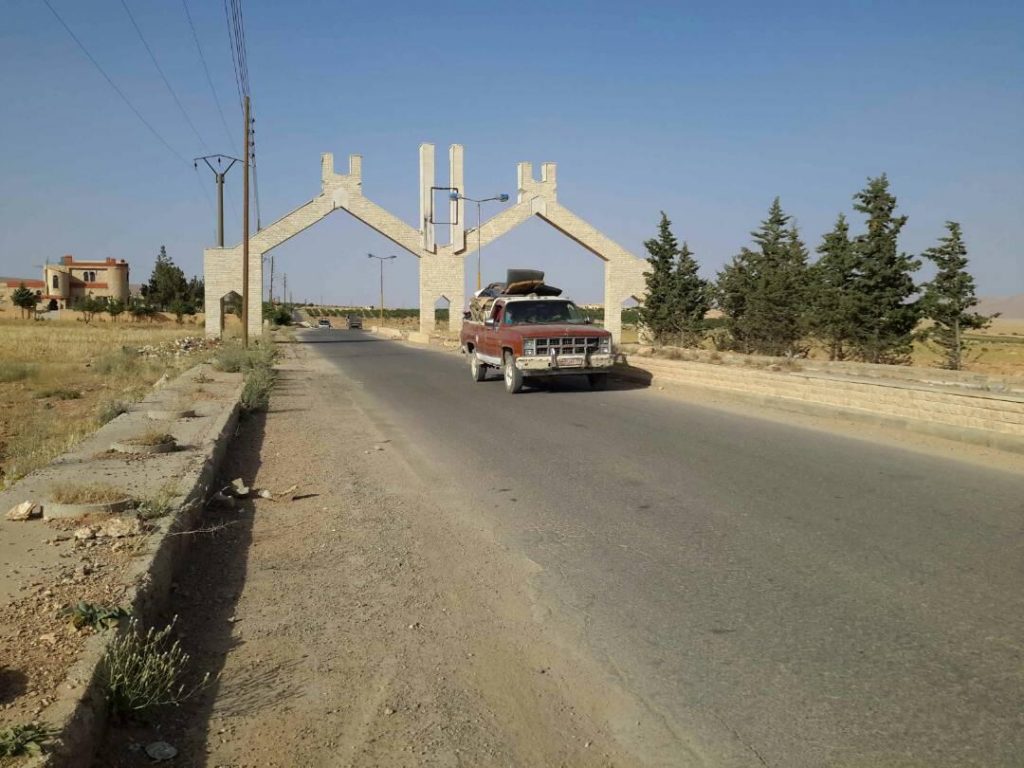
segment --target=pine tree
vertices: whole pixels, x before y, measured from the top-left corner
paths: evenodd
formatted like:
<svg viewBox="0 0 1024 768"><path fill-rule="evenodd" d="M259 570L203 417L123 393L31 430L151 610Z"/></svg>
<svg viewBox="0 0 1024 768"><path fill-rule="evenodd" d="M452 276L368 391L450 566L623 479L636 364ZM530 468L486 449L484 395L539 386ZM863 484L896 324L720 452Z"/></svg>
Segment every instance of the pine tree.
<svg viewBox="0 0 1024 768"><path fill-rule="evenodd" d="M717 289L718 303L726 317L726 325L734 348L744 352L774 355L794 355L802 352L801 342L806 330L806 317L809 288L806 249L795 226L791 226L791 217L784 213L779 198L775 198L761 228L751 233L756 249L745 248L719 273Z"/></svg>
<svg viewBox="0 0 1024 768"><path fill-rule="evenodd" d="M118 299L110 299L107 303L106 310L113 322L117 322L117 317L126 310L126 304L122 301Z"/></svg>
<svg viewBox="0 0 1024 768"><path fill-rule="evenodd" d="M898 237L907 220L907 216L895 216L896 198L889 192L888 178L884 175L868 180L868 186L855 196L854 209L867 215L867 232L854 240L857 276L852 293L858 297L858 321L854 347L857 358L872 363L904 363L909 361L915 327L920 317L920 308L913 298L917 290L912 275L920 266L920 262L898 250Z"/></svg>
<svg viewBox="0 0 1024 768"><path fill-rule="evenodd" d="M644 245L649 255L647 260L651 266L651 270L644 273L646 284L646 293L643 303L639 308L640 321L655 342L662 343L668 341L676 329L674 288L675 278L673 270L678 251L678 242L671 230L671 223L666 214L661 212L658 238L645 241Z"/></svg>
<svg viewBox="0 0 1024 768"><path fill-rule="evenodd" d="M37 302L37 298L36 294L26 287L23 281L11 294L11 302L22 310L22 315L29 313L35 309Z"/></svg>
<svg viewBox="0 0 1024 768"><path fill-rule="evenodd" d="M145 295L149 303L161 309L167 309L174 301L184 298L188 291L188 283L182 270L176 266L166 252L166 248L162 244Z"/></svg>
<svg viewBox="0 0 1024 768"><path fill-rule="evenodd" d="M673 314L673 329L679 337L681 343L686 346L699 346L704 334L705 324L705 316L711 305L711 291L708 281L699 277L697 264L687 244L684 240L681 248L678 252L672 276L671 303Z"/></svg>
<svg viewBox="0 0 1024 768"><path fill-rule="evenodd" d="M856 335L860 302L855 291L857 276L857 262L852 242L849 237L849 227L844 215L840 214L832 231L826 234L817 250L821 257L810 269L811 297L810 330L825 346L829 353L829 360L843 360L848 356L850 346Z"/></svg>
<svg viewBox="0 0 1024 768"><path fill-rule="evenodd" d="M943 353L941 367L952 370L963 369L968 344L963 337L963 331L981 329L988 326L992 318L970 311L978 304L973 277L966 270L968 262L966 248L959 223L947 220L948 235L940 239L939 245L925 251L923 255L935 264L938 271L934 279L923 286L924 292L921 302L926 317L934 324L923 333L924 337L933 340Z"/></svg>

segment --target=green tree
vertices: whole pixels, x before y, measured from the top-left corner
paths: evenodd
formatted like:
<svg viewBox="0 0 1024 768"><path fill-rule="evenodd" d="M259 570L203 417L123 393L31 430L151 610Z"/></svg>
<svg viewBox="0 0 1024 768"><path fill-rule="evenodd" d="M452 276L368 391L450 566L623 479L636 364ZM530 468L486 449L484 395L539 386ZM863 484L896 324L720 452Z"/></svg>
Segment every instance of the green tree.
<svg viewBox="0 0 1024 768"><path fill-rule="evenodd" d="M860 302L857 293L857 261L845 216L840 214L832 231L826 234L817 250L821 258L810 268L811 308L809 320L810 330L825 346L829 353L829 360L844 360L849 352L849 348L857 333Z"/></svg>
<svg viewBox="0 0 1024 768"><path fill-rule="evenodd" d="M743 352L776 355L793 355L804 353L801 343L806 330L809 283L806 249L790 216L784 213L779 198L775 198L760 228L751 233L756 248L745 248L719 273L716 289L718 305L725 315L731 346Z"/></svg>
<svg viewBox="0 0 1024 768"><path fill-rule="evenodd" d="M199 311L203 310L205 303L205 285L204 278L195 276L188 282L186 293L188 302Z"/></svg>
<svg viewBox="0 0 1024 768"><path fill-rule="evenodd" d="M992 317L984 316L972 311L978 302L975 292L974 278L967 272L968 257L959 222L946 221L948 234L941 238L938 245L925 251L922 255L936 265L937 275L923 286L924 291L921 303L925 316L934 323L921 334L933 341L943 353L941 367L952 370L961 370L964 366L968 344L963 335L964 331L983 329L990 324Z"/></svg>
<svg viewBox="0 0 1024 768"><path fill-rule="evenodd" d="M11 302L20 309L23 317L35 310L37 302L37 297L34 292L27 288L22 281L18 287L11 293Z"/></svg>
<svg viewBox="0 0 1024 768"><path fill-rule="evenodd" d="M708 281L701 278L698 273L698 265L685 240L678 254L672 276L671 290L674 328L683 344L689 346L698 346L703 338L705 326L705 316L711 305L711 289Z"/></svg>
<svg viewBox="0 0 1024 768"><path fill-rule="evenodd" d="M678 242L671 230L671 223L666 214L661 211L658 238L645 241L644 245L649 255L647 260L651 267L650 271L644 273L646 284L646 292L643 303L639 310L640 320L649 335L658 343L666 343L675 331L674 268L676 258L679 252Z"/></svg>
<svg viewBox="0 0 1024 768"><path fill-rule="evenodd" d="M93 296L89 295L80 300L76 305L76 309L81 312L83 321L87 324L91 323L96 313L104 311L107 306L106 302Z"/></svg>
<svg viewBox="0 0 1024 768"><path fill-rule="evenodd" d="M158 309L168 309L175 300L183 299L187 296L189 285L182 270L176 266L166 252L166 248L162 245L155 264L145 295L148 302Z"/></svg>
<svg viewBox="0 0 1024 768"><path fill-rule="evenodd" d="M173 313L178 324L182 324L184 315L196 315L196 310L190 301L183 298L176 298L168 305L168 310Z"/></svg>
<svg viewBox="0 0 1024 768"><path fill-rule="evenodd" d="M107 302L106 311L111 316L112 321L116 322L119 315L125 312L126 306L123 301L116 299L112 299Z"/></svg>
<svg viewBox="0 0 1024 768"><path fill-rule="evenodd" d="M909 363L915 327L920 317L920 307L914 299L917 289L912 275L920 266L921 262L898 250L898 237L907 220L907 216L895 216L896 198L890 193L888 178L884 175L868 180L867 187L855 196L854 208L867 216L867 232L854 240L857 276L852 289L858 300L858 322L853 346L857 358L870 363Z"/></svg>

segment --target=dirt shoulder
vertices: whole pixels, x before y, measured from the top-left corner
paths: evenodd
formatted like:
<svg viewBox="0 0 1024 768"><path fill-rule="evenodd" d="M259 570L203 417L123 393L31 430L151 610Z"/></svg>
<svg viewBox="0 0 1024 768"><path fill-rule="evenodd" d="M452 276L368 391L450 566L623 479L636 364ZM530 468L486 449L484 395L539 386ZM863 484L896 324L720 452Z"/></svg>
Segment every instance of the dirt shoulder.
<svg viewBox="0 0 1024 768"><path fill-rule="evenodd" d="M207 513L210 526L229 525L198 539L178 581L174 606L183 643L195 657L196 674L211 671L218 680L181 709L167 712L152 724L112 731L97 766L131 766L149 764L139 746L160 737L178 747L180 764L201 766L632 765L644 761L637 745L659 737L641 709L589 660L578 655L573 641L529 590L536 565L502 548L475 514L416 467L415 453L384 436L357 385L295 344L284 362L268 415L243 424L225 474L243 477L255 487L279 491L298 484L291 501L256 500L240 509Z"/></svg>

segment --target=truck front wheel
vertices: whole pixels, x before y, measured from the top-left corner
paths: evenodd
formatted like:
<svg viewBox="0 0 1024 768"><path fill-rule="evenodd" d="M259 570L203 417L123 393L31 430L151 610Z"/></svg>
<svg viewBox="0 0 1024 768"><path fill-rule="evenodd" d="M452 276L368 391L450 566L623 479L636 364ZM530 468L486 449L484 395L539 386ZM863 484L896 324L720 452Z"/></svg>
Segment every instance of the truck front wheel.
<svg viewBox="0 0 1024 768"><path fill-rule="evenodd" d="M478 355L474 350L469 353L470 359L470 364L473 381L478 382L484 381L486 377L486 367L479 359Z"/></svg>
<svg viewBox="0 0 1024 768"><path fill-rule="evenodd" d="M503 361L503 373L506 392L513 394L518 393L522 390L524 377L522 371L515 366L514 357L510 352L506 352Z"/></svg>

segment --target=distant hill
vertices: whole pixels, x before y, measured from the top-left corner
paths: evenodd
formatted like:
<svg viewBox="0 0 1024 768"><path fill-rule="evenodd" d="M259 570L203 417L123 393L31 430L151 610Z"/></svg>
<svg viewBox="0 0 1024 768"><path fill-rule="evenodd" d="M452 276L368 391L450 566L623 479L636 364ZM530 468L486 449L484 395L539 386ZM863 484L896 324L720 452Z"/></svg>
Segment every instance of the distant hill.
<svg viewBox="0 0 1024 768"><path fill-rule="evenodd" d="M977 308L978 312L985 315L1000 313L1002 318L1009 319L1024 319L1024 293L1006 297L982 297Z"/></svg>

